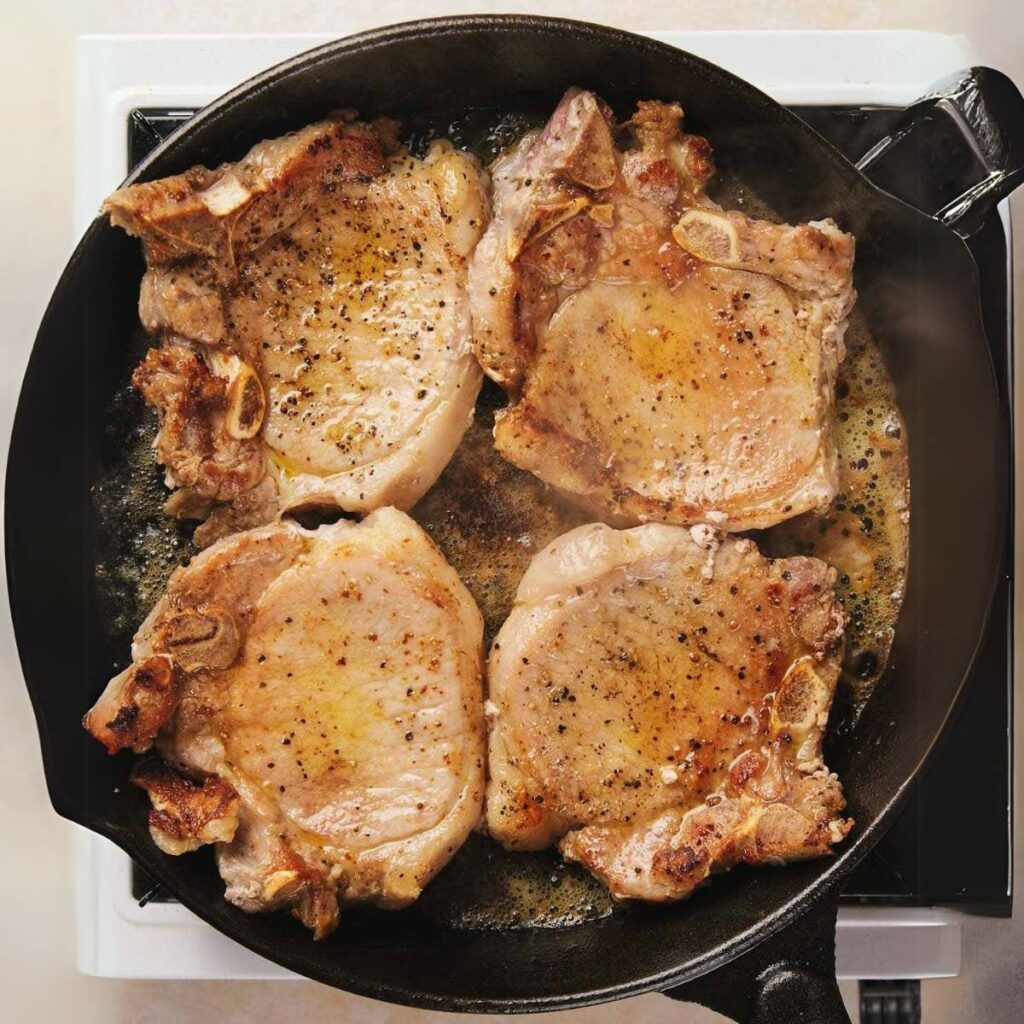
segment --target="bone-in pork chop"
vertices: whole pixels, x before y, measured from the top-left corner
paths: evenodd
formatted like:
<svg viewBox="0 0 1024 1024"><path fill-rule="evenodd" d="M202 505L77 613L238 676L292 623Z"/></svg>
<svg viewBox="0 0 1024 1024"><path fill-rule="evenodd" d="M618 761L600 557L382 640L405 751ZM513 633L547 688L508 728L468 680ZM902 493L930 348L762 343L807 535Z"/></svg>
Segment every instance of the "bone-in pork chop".
<svg viewBox="0 0 1024 1024"><path fill-rule="evenodd" d="M369 902L386 907L406 906L452 855L479 820L483 797L482 616L451 567L413 520L387 507L356 523L344 521L311 532L287 520L216 542L172 576L168 589L136 635L132 666L115 678L85 719L86 728L110 750L155 748L165 758L141 761L133 776L151 795L150 829L157 846L174 855L214 841L228 900L249 911L289 907L321 937L336 924L339 904Z"/></svg>
<svg viewBox="0 0 1024 1024"><path fill-rule="evenodd" d="M687 524L709 521L730 532L766 526L831 502L838 484L831 423L836 370L844 354L842 339L852 298L853 239L827 220L794 226L770 223L720 209L704 192L713 169L707 141L683 132L679 105L642 101L625 129L617 131L608 108L591 93L570 89L543 131L527 136L493 166L494 215L470 266L470 288L476 351L486 372L509 392L510 406L496 421L495 443L504 456L530 470L605 521L622 525L651 521Z"/></svg>
<svg viewBox="0 0 1024 1024"><path fill-rule="evenodd" d="M439 141L421 161L398 147L390 121L365 125L340 116L254 147L239 163L128 187L113 194L103 206L114 222L143 240L148 268L140 289L140 319L161 340L135 372L135 383L160 416L160 431L155 446L173 494L168 511L190 519L212 517L196 538L204 544L226 531L267 522L280 512L302 507L338 508L362 513L388 504L408 509L434 482L469 424L481 377L471 349L466 281L467 261L488 217L483 182L474 159Z"/></svg>
<svg viewBox="0 0 1024 1024"><path fill-rule="evenodd" d="M840 666L844 617L832 589L835 572L813 558L764 559L750 540L722 537L708 528L652 524L622 531L594 523L570 531L537 555L521 582L515 608L493 643L489 667L491 721L487 821L489 832L510 849L537 849L557 842L565 858L583 863L618 897L660 901L683 897L709 876L738 863L775 863L823 855L853 824L840 816L844 803L841 785L822 762L821 743Z"/></svg>

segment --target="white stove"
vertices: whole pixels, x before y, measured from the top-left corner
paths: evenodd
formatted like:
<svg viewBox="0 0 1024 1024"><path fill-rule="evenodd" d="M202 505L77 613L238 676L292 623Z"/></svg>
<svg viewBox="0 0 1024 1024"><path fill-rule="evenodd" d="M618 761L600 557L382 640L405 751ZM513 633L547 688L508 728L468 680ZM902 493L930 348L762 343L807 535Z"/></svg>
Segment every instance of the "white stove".
<svg viewBox="0 0 1024 1024"><path fill-rule="evenodd" d="M77 231L83 233L102 200L126 175L128 160L128 117L137 108L193 110L262 69L329 40L327 36L300 35L250 36L90 36L79 39L76 58L75 210ZM785 104L902 106L920 96L938 79L976 62L965 41L921 32L662 32L656 37L702 56L746 78ZM131 861L121 850L94 834L80 830L76 838L78 964L83 973L108 977L158 979L287 979L296 977L222 936L177 903L151 902L141 906L133 894ZM873 905L842 907L837 928L837 971L841 978L896 979L951 977L961 968L961 912L929 907ZM1003 224L1009 239L1009 215L1003 208Z"/></svg>

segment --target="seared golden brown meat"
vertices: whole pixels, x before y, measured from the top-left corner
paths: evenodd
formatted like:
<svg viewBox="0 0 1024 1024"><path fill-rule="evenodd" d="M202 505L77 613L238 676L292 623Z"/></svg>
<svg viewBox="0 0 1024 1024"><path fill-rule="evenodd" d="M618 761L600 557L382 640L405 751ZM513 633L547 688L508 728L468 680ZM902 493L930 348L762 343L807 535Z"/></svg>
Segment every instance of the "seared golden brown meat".
<svg viewBox="0 0 1024 1024"><path fill-rule="evenodd" d="M583 863L618 897L660 901L683 897L709 876L738 862L776 863L824 854L849 831L841 786L822 761L821 744L840 665L844 617L833 592L834 572L814 558L764 559L750 540L722 537L706 527L687 528L653 524L621 532L598 524L578 528L551 543L531 564L519 588L516 607L494 641L489 666L491 723L487 822L490 833L511 849L537 849L557 842L565 858Z"/></svg>
<svg viewBox="0 0 1024 1024"><path fill-rule="evenodd" d="M497 449L609 523L710 522L729 532L767 526L804 511L827 507L836 490L836 458L832 430L833 391L847 315L852 304L853 239L829 220L793 226L767 223L718 208L703 192L713 167L707 142L682 132L682 110L676 105L642 102L628 126L633 146L622 149L609 109L591 93L570 89L543 132L527 136L493 167L494 217L472 260L470 285L476 351L485 371L508 391L512 403L495 425Z"/></svg>
<svg viewBox="0 0 1024 1024"><path fill-rule="evenodd" d="M126 748L141 752L149 749L158 732L172 715L177 705L181 681L180 671L169 656L159 654L135 660L133 664L110 680L100 697L83 719L83 725L112 755Z"/></svg>
<svg viewBox="0 0 1024 1024"><path fill-rule="evenodd" d="M402 512L385 507L358 523L344 521L312 531L286 521L235 535L212 546L173 575L167 591L136 635L133 666L114 680L86 719L86 727L110 749L155 747L168 764L145 763L133 777L152 797L151 833L163 851L177 854L213 841L228 899L249 911L289 907L322 936L334 926L339 902L399 907L412 902L479 821L484 791L481 615L455 573L419 527ZM153 702L141 677L156 666L164 683Z"/></svg>
<svg viewBox="0 0 1024 1024"><path fill-rule="evenodd" d="M489 207L475 160L439 141L421 161L398 148L390 121L366 125L341 116L254 147L239 163L120 189L103 206L114 222L142 239L149 265L140 290L140 320L160 341L136 372L135 383L161 417L156 449L174 494L168 510L183 518L210 519L196 538L202 544L294 508L317 507L363 513L388 504L408 509L434 482L469 424L481 377L471 350L466 278L468 257L486 222Z"/></svg>
<svg viewBox="0 0 1024 1024"><path fill-rule="evenodd" d="M265 398L261 382L249 366L233 355L225 355L185 341L168 339L159 349L151 349L133 375L133 383L159 415L162 425L156 440L157 458L165 468L168 482L182 489L174 496L172 510L181 510L186 496L204 509L216 502L231 502L256 487L263 478L267 467L259 434L265 411Z"/></svg>
<svg viewBox="0 0 1024 1024"><path fill-rule="evenodd" d="M200 781L194 780L156 757L144 759L132 768L131 781L147 791L154 809L149 814L150 833L154 842L163 852L173 855L191 852L206 844L232 841L238 826L240 799L233 786L214 775L207 776Z"/></svg>

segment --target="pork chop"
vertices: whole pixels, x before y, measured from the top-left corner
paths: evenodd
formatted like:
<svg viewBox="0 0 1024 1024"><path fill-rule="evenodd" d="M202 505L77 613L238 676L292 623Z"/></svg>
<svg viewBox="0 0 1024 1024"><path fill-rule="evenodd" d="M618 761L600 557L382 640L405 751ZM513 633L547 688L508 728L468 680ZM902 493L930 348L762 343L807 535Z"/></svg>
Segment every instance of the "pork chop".
<svg viewBox="0 0 1024 1024"><path fill-rule="evenodd" d="M135 384L158 413L161 427L154 446L173 494L168 511L187 519L213 517L196 538L203 544L232 529L257 525L293 508L320 507L363 513L388 504L407 509L432 485L468 426L481 379L471 348L466 283L467 259L484 226L488 211L482 176L473 158L437 141L422 161L397 146L394 123L361 124L344 115L255 146L242 160L213 171L198 167L178 176L120 189L103 204L112 221L143 240L148 268L140 288L140 320L160 341L135 372Z"/></svg>
<svg viewBox="0 0 1024 1024"><path fill-rule="evenodd" d="M402 512L385 507L358 523L342 521L311 532L288 520L231 536L210 547L173 575L167 591L135 636L132 666L114 679L84 721L87 729L111 751L155 748L164 759L142 761L133 777L152 797L151 833L159 848L174 855L214 841L228 899L249 912L289 907L321 937L336 924L339 902L398 907L411 903L478 822L484 797L481 615L455 573L421 529Z"/></svg>
<svg viewBox="0 0 1024 1024"><path fill-rule="evenodd" d="M652 524L622 531L594 523L568 532L535 557L519 588L516 606L495 640L490 657L488 829L506 848L534 850L557 842L565 858L582 863L618 897L660 901L682 898L710 875L738 863L777 863L822 855L846 835L853 822L842 819L842 787L822 762L821 743L840 666L844 617L833 591L835 572L813 558L764 559L750 540L719 535L708 528Z"/></svg>
<svg viewBox="0 0 1024 1024"><path fill-rule="evenodd" d="M615 524L712 522L728 532L764 527L831 502L837 488L837 461L831 426L836 370L844 355L842 337L852 302L853 239L829 219L796 226L771 223L719 208L704 192L713 170L708 142L682 131L682 109L677 105L642 101L623 131L617 130L608 107L590 92L569 90L543 131L528 135L493 166L494 216L475 253L469 275L476 352L486 372L508 392L511 404L495 423L495 444L504 457L539 476L598 517Z"/></svg>

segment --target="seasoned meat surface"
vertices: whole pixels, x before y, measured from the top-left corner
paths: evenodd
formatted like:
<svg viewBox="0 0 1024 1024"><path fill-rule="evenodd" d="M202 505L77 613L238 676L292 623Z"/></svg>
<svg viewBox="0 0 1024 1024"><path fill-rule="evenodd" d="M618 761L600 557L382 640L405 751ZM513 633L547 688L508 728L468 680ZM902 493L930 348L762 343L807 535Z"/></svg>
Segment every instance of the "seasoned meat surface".
<svg viewBox="0 0 1024 1024"><path fill-rule="evenodd" d="M565 858L580 862L605 882L615 896L660 901L683 897L711 874L737 863L776 863L824 854L848 832L842 788L822 762L821 745L841 660L844 617L833 592L834 572L813 558L764 559L751 541L719 535L706 527L687 528L654 524L623 531L592 523L558 538L536 557L521 582L515 607L493 644L489 666L491 724L487 821L489 832L510 849L537 849L557 842Z"/></svg>
<svg viewBox="0 0 1024 1024"><path fill-rule="evenodd" d="M259 145L237 163L211 171L199 167L179 176L120 189L103 204L112 221L143 240L148 267L140 289L140 320L159 341L136 372L135 383L161 418L155 449L175 493L168 510L183 518L208 520L196 538L202 545L229 531L265 522L290 509L314 507L364 513L387 504L408 508L431 487L470 422L481 376L471 350L466 278L467 260L489 216L484 182L475 159L438 141L421 161L396 146L393 122L358 123L342 115Z"/></svg>
<svg viewBox="0 0 1024 1024"><path fill-rule="evenodd" d="M708 521L729 532L768 526L804 511L827 508L837 489L837 469L832 427L833 392L847 315L852 304L853 239L827 220L795 226L770 223L720 209L703 191L713 169L707 141L682 132L682 111L676 104L640 103L624 134L616 130L609 109L591 93L570 89L544 130L527 136L493 166L494 216L472 259L470 286L476 350L484 370L510 393L510 407L496 420L495 444L506 458L531 471L607 522L624 525L649 521L689 524Z"/></svg>
<svg viewBox="0 0 1024 1024"><path fill-rule="evenodd" d="M398 907L411 903L479 821L483 801L482 619L453 569L414 522L396 509L384 508L358 523L343 521L311 531L286 521L235 535L213 545L172 576L167 592L135 636L133 667L114 679L86 720L86 727L110 749L155 747L166 763L146 762L133 777L152 797L151 833L163 851L177 854L214 841L229 900L250 911L289 907L321 936L336 924L339 902ZM140 700L145 672L159 677L158 700Z"/></svg>

